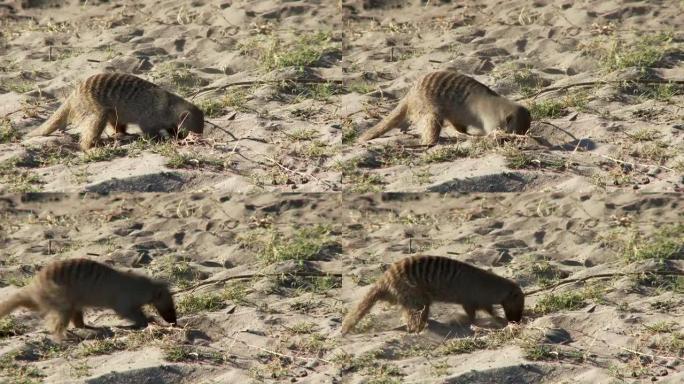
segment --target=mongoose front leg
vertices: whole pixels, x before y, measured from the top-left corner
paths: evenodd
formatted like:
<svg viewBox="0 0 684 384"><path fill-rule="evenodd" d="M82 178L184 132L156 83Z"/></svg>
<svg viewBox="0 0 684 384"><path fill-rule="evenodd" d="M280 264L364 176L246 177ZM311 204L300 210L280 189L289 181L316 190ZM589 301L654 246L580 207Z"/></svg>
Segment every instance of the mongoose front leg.
<svg viewBox="0 0 684 384"><path fill-rule="evenodd" d="M427 324L429 313L429 301L418 299L412 299L403 303L404 314L407 330L410 333L418 333L422 331Z"/></svg>
<svg viewBox="0 0 684 384"><path fill-rule="evenodd" d="M422 132L422 140L420 144L430 146L437 144L440 134L442 127L442 120L437 113L427 113L420 118L416 124L419 131Z"/></svg>
<svg viewBox="0 0 684 384"><path fill-rule="evenodd" d="M64 339L66 330L68 326L70 319L70 315L68 311L52 311L47 318L51 326L51 332L53 336L56 341L60 342Z"/></svg>
<svg viewBox="0 0 684 384"><path fill-rule="evenodd" d="M477 307L473 305L467 304L463 304L463 307L468 317L470 322L473 323L476 317L476 313Z"/></svg>
<svg viewBox="0 0 684 384"><path fill-rule="evenodd" d="M95 146L99 141L101 135L106 127L107 121L107 113L102 112L86 117L82 125L81 138L80 143L81 149L85 151Z"/></svg>

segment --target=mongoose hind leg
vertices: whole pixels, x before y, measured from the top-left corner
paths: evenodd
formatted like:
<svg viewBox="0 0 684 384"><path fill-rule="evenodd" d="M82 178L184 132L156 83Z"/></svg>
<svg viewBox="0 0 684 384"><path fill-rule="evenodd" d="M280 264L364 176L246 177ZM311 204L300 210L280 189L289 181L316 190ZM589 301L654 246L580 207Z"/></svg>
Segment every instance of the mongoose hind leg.
<svg viewBox="0 0 684 384"><path fill-rule="evenodd" d="M442 119L440 117L437 113L432 112L428 112L421 116L416 123L418 130L422 133L422 137L421 144L423 145L432 146L436 144L439 138L443 123Z"/></svg>
<svg viewBox="0 0 684 384"><path fill-rule="evenodd" d="M87 150L97 145L108 121L106 112L102 112L91 115L85 118L81 125L82 126L80 145L82 150Z"/></svg>
<svg viewBox="0 0 684 384"><path fill-rule="evenodd" d="M49 324L49 328L53 336L56 341L60 342L64 339L66 330L70 321L70 315L69 311L59 311L55 310L50 312L46 318Z"/></svg>

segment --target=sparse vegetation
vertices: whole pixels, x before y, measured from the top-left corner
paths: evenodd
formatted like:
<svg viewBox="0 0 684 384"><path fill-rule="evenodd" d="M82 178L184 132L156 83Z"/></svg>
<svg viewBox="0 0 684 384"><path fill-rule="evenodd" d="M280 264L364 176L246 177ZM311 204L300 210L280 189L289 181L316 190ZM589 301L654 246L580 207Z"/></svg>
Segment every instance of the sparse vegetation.
<svg viewBox="0 0 684 384"><path fill-rule="evenodd" d="M522 169L528 167L533 164L534 158L528 154L512 146L506 146L504 150L503 154L506 160L506 164L509 168L516 169Z"/></svg>
<svg viewBox="0 0 684 384"><path fill-rule="evenodd" d="M310 141L314 139L319 136L318 130L313 129L309 129L299 128L294 130L290 133L285 132L285 134L290 140L297 141Z"/></svg>
<svg viewBox="0 0 684 384"><path fill-rule="evenodd" d="M219 364L223 363L225 359L222 353L214 351L208 351L200 349L199 348L187 345L174 345L164 347L164 359L171 362L207 362L215 364Z"/></svg>
<svg viewBox="0 0 684 384"><path fill-rule="evenodd" d="M182 297L177 303L177 309L180 316L208 311L215 311L224 307L225 305L223 296L219 294L209 293L205 294L190 294Z"/></svg>
<svg viewBox="0 0 684 384"><path fill-rule="evenodd" d="M345 120L342 126L342 144L347 145L351 144L356 141L359 133L358 131L358 127L353 121L349 120Z"/></svg>
<svg viewBox="0 0 684 384"><path fill-rule="evenodd" d="M614 249L624 257L628 261L634 261L654 259L658 260L677 259L684 258L684 225L680 224L667 224L655 229L650 234L646 235L636 230L616 230L602 236L602 242Z"/></svg>
<svg viewBox="0 0 684 384"><path fill-rule="evenodd" d="M151 81L171 88L171 90L183 96L187 96L191 93L195 91L200 87L207 83L197 75L191 71L191 67L186 64L181 64L170 62L165 62L153 68L155 69L150 73Z"/></svg>
<svg viewBox="0 0 684 384"><path fill-rule="evenodd" d="M339 44L332 41L332 33L320 31L322 32L310 33L301 35L290 44L285 43L282 39L274 35L259 35L246 42L240 42L239 47L241 53L254 56L258 61L263 69L267 71L290 67L294 67L302 71L305 67L315 66L325 55L339 50Z"/></svg>
<svg viewBox="0 0 684 384"><path fill-rule="evenodd" d="M38 176L31 172L18 167L19 159L13 158L0 163L0 185L5 186L9 192L18 192L22 193L27 192L34 192L40 190L39 186L41 182Z"/></svg>
<svg viewBox="0 0 684 384"><path fill-rule="evenodd" d="M422 163L426 164L444 162L448 162L453 161L460 158L465 158L473 156L473 152L471 148L466 148L461 146L455 145L457 146L450 146L442 147L432 151L426 152L422 157Z"/></svg>
<svg viewBox="0 0 684 384"><path fill-rule="evenodd" d="M582 363L585 359L584 353L580 351L562 347L559 345L549 344L533 340L528 340L522 344L525 355L525 358L535 361L548 361L569 360L578 363Z"/></svg>
<svg viewBox="0 0 684 384"><path fill-rule="evenodd" d="M289 236L273 229L267 230L258 230L239 236L240 243L244 246L256 249L258 259L267 264L288 260L303 261L315 259L320 257L327 251L337 243L332 240L330 233L330 228L326 226L318 225L311 227L305 227L297 229Z"/></svg>
<svg viewBox="0 0 684 384"><path fill-rule="evenodd" d="M43 382L42 378L46 376L43 372L28 364L24 363L18 363L17 358L18 352L13 353L7 353L1 356L0 357L0 374L11 379L12 383L23 384L37 384Z"/></svg>
<svg viewBox="0 0 684 384"><path fill-rule="evenodd" d="M534 308L534 312L543 315L550 313L566 310L578 310L586 305L584 293L572 291L570 292L566 292L555 294L553 293L544 295L537 300Z"/></svg>
<svg viewBox="0 0 684 384"><path fill-rule="evenodd" d="M598 57L600 64L605 71L611 71L633 67L642 70L656 66L665 56L671 48L673 34L661 32L656 34L645 34L634 38L628 39L612 35L608 37L601 37L587 43L582 43L580 47L583 52Z"/></svg>
<svg viewBox="0 0 684 384"><path fill-rule="evenodd" d="M18 141L20 135L18 131L14 126L10 120L6 118L0 118L0 143L8 143Z"/></svg>
<svg viewBox="0 0 684 384"><path fill-rule="evenodd" d="M113 353L117 351L126 349L126 345L123 341L115 339L101 339L88 342L82 344L80 350L80 355L84 357L88 356L97 355L104 355Z"/></svg>
<svg viewBox="0 0 684 384"><path fill-rule="evenodd" d="M122 147L108 146L102 146L93 148L86 152L83 156L83 163L87 163L105 161L109 161L113 159L118 157L122 157L128 155L127 149Z"/></svg>
<svg viewBox="0 0 684 384"><path fill-rule="evenodd" d="M24 333L26 329L25 325L18 323L14 317L6 317L0 320L0 338L20 335Z"/></svg>
<svg viewBox="0 0 684 384"><path fill-rule="evenodd" d="M547 118L551 119L560 117L566 114L566 105L563 101L553 100L542 100L544 101L535 102L529 106L529 109L533 120L537 120Z"/></svg>
<svg viewBox="0 0 684 384"><path fill-rule="evenodd" d="M333 358L333 362L339 366L343 371L350 372L358 372L366 376L373 377L367 382L373 382L377 383L384 382L393 382L400 383L399 378L404 375L395 364L380 360L382 356L380 351L375 352L368 352L356 357L351 354L343 352L338 354Z"/></svg>

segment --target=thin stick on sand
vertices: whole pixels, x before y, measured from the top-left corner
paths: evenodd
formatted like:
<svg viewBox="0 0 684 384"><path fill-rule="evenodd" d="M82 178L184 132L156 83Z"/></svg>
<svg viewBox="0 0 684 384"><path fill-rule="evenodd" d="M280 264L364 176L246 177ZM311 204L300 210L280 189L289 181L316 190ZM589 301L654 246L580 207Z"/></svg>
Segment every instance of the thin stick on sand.
<svg viewBox="0 0 684 384"><path fill-rule="evenodd" d="M602 80L582 82L569 84L561 86L547 87L529 96L516 99L516 101L531 99L534 99L540 95L546 93L556 91L566 90L571 88L597 85L602 84L617 84L625 82L629 82L643 84L667 84L671 83L678 84L684 84L684 80L674 79L669 80L667 79L635 79L631 80Z"/></svg>
<svg viewBox="0 0 684 384"><path fill-rule="evenodd" d="M531 291L525 292L525 296L533 295L545 291L554 289L560 286L575 282L583 282L588 280L605 278L630 276L651 274L661 276L684 276L684 271L646 271L644 272L621 272L597 274L579 278L566 279L547 287L536 289Z"/></svg>

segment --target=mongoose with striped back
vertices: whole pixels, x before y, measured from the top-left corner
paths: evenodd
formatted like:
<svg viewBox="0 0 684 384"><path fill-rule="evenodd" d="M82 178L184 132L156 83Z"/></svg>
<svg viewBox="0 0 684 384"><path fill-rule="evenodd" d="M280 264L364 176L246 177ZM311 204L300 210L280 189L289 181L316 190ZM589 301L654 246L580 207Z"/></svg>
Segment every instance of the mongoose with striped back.
<svg viewBox="0 0 684 384"><path fill-rule="evenodd" d="M510 280L466 263L445 257L431 256L411 256L396 262L381 276L355 308L348 313L342 323L341 333L346 335L370 311L378 300L401 305L408 333L416 333L422 331L427 323L430 305L434 302L448 302L462 305L471 322L475 319L476 310L484 310L494 317L493 305L498 304L502 305L508 322L519 322L522 318L524 307L524 294L518 284Z"/></svg>
<svg viewBox="0 0 684 384"><path fill-rule="evenodd" d="M183 98L137 76L121 73L101 73L90 76L80 83L51 117L38 128L27 136L45 136L59 129L63 129L71 122L77 123L81 131L80 146L84 151L96 146L108 122L113 127L117 136L125 134L127 124L137 124L146 136L159 137L161 131L165 130L177 137L179 130L186 130L196 135L203 134L204 118L203 112L193 104Z"/></svg>
<svg viewBox="0 0 684 384"><path fill-rule="evenodd" d="M429 73L418 80L389 115L376 125L365 132L359 138L360 143L374 139L407 121L413 122L422 134L421 144L430 146L437 143L442 128L445 122L449 122L456 130L462 133L480 136L489 134L499 128L509 133L524 134L529 129L531 122L530 112L524 107L501 96L477 80L453 70L440 70Z"/></svg>
<svg viewBox="0 0 684 384"><path fill-rule="evenodd" d="M154 280L142 275L128 271L121 271L99 262L83 258L76 258L53 262L41 269L30 284L22 288L12 295L7 300L0 302L0 319L21 306L37 312L46 320L52 333L57 340L63 339L70 320L76 328L84 328L83 312L84 308L102 308L111 309L124 318L133 321L133 327L146 327L149 321L141 309L144 304L152 304L164 320L170 323L176 323L176 311L172 296L166 283Z"/></svg>

